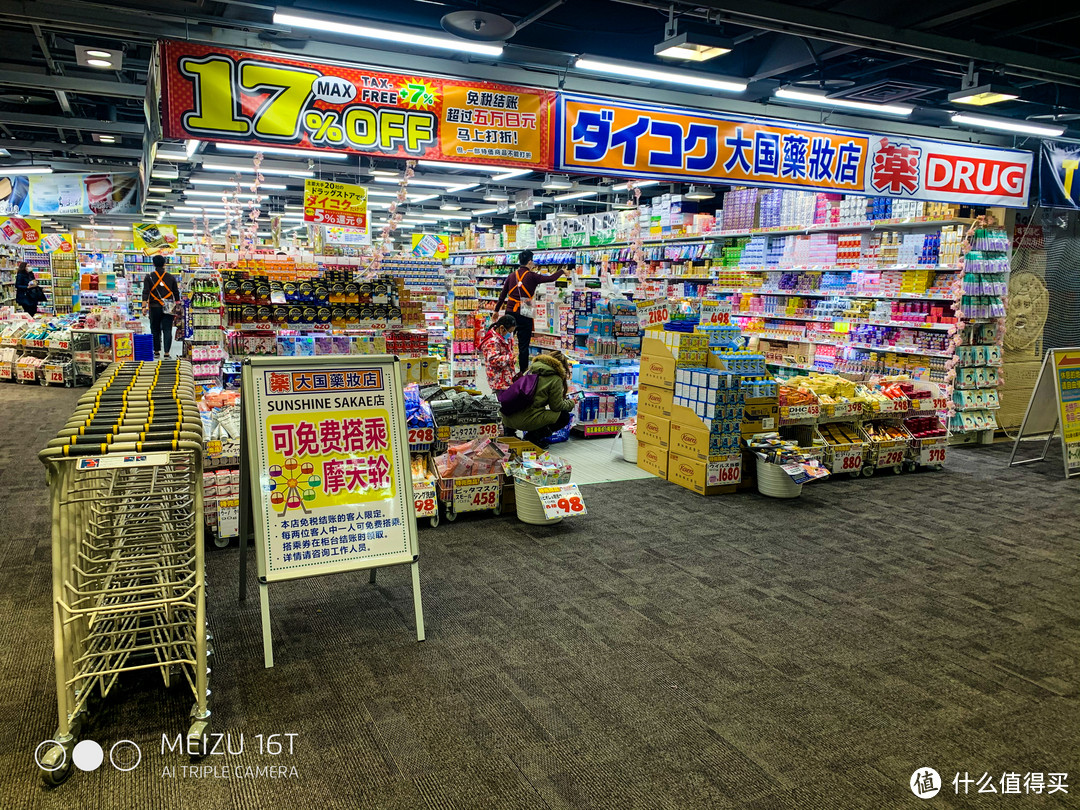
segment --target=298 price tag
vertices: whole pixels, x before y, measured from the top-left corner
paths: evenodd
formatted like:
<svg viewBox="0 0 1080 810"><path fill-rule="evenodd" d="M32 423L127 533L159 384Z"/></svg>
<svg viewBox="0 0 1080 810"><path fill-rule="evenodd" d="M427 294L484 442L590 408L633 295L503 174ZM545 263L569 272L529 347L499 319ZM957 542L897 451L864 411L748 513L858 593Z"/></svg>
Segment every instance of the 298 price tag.
<svg viewBox="0 0 1080 810"><path fill-rule="evenodd" d="M430 444L434 441L435 435L434 428L429 427L425 428L410 428L408 432L408 443L411 445L423 445Z"/></svg>
<svg viewBox="0 0 1080 810"><path fill-rule="evenodd" d="M586 514L586 510L577 484L566 484L565 485L541 487L537 488L537 492L545 512L545 516L548 520L563 517L569 517Z"/></svg>

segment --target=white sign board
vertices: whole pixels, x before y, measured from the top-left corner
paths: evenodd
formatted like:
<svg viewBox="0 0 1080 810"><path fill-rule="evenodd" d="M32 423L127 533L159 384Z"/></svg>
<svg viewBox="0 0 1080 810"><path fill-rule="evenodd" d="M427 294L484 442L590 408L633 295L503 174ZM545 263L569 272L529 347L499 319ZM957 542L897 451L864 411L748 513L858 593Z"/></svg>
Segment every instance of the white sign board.
<svg viewBox="0 0 1080 810"><path fill-rule="evenodd" d="M577 484L565 484L556 486L537 487L537 492L547 519L551 520L556 518L569 517L586 514L587 512L579 491Z"/></svg>
<svg viewBox="0 0 1080 810"><path fill-rule="evenodd" d="M699 322L701 326L722 326L731 325L732 305L730 299L726 299L722 301L708 300L703 300L701 306Z"/></svg>
<svg viewBox="0 0 1080 810"><path fill-rule="evenodd" d="M269 605L265 583L406 563L412 564L418 638L423 639L417 560L418 548L408 444L399 361L389 354L351 357L251 357L244 361L243 378L247 478L250 484L263 612L264 650L268 667L273 665L269 629Z"/></svg>

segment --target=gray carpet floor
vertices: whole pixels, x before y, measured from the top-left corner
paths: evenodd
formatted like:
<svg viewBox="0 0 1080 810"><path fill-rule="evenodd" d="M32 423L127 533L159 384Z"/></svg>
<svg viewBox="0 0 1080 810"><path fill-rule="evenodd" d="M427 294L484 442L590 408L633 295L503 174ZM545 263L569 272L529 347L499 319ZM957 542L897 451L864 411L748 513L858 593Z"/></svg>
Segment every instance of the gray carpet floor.
<svg viewBox="0 0 1080 810"><path fill-rule="evenodd" d="M853 809L921 806L907 786L914 769L932 766L950 783L954 774L1069 772L1069 795L1014 796L954 795L951 783L927 807L1080 807L1080 531L1080 482L1060 480L1058 464L1008 470L1007 447L953 450L946 470L812 485L797 502L774 501L750 494L705 499L656 479L584 487L588 516L538 529L505 517L473 516L420 533L428 641L415 643L408 570L388 568L371 587L364 572L282 584L271 590L277 667L263 670L257 591L252 581L245 604L236 602L238 549L208 551L214 729L245 740L244 754L213 758L212 765L295 766L295 778L182 777L183 759L161 752L161 735L185 731L192 695L149 677L127 679L98 711L83 735L104 744L133 739L145 752L142 765L127 774L105 766L51 790L40 785L31 754L56 728L51 636L48 492L36 452L64 421L79 392L0 385L0 445L0 808L490 808ZM297 733L293 755L259 754L257 734Z"/></svg>

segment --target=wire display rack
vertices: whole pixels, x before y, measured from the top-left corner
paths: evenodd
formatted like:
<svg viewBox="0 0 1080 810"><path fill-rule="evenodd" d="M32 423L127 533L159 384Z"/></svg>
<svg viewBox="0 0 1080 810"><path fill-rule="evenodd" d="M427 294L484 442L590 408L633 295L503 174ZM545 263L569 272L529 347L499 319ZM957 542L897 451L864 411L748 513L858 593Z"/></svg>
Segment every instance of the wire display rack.
<svg viewBox="0 0 1080 810"><path fill-rule="evenodd" d="M67 424L38 456L46 466L51 498L54 644L58 727L51 744L37 758L45 784L57 785L70 776L73 750L93 702L106 697L124 673L157 669L167 687L186 680L195 697L186 743L188 752L203 752L210 733L208 639L206 631L202 486L203 449L202 424L195 402L191 365L183 360L155 363L120 363L112 365L82 398Z"/></svg>

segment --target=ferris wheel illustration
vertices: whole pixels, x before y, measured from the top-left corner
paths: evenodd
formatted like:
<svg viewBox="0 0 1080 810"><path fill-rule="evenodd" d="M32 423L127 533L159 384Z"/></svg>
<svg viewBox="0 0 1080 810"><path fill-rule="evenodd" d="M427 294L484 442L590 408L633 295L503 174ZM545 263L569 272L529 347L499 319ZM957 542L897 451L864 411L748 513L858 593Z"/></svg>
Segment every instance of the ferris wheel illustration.
<svg viewBox="0 0 1080 810"><path fill-rule="evenodd" d="M280 465L272 465L269 469L270 480L267 485L272 506L282 508L280 513L283 517L290 509L300 509L305 513L309 512L307 503L315 500L319 488L322 484L322 478L314 472L314 465L309 462L300 463L296 458L288 458Z"/></svg>

